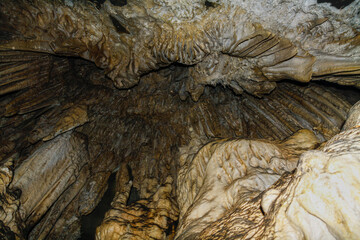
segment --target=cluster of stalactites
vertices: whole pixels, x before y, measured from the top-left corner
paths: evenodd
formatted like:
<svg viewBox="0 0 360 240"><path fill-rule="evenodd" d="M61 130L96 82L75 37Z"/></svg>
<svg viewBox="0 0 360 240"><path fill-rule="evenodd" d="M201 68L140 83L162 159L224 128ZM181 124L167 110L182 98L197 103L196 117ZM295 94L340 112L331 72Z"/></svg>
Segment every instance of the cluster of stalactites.
<svg viewBox="0 0 360 240"><path fill-rule="evenodd" d="M167 0L129 1L125 6L114 6L107 0L100 9L90 2L57 1L53 2L38 0L31 3L20 0L16 1L4 1L1 5L2 27L6 37L0 41L0 49L12 49L45 52L57 54L79 56L92 61L105 70L117 87L128 88L137 84L141 75L174 63L179 63L191 66L186 87L195 101L202 95L205 85L214 85L218 83L231 88L240 95L244 90L255 95L267 94L275 88L275 81L287 79L303 82L321 78L347 85L358 85L360 65L359 35L353 27L352 18L341 21L336 16L340 14L325 5L304 4L300 1L284 4L274 2L272 10L267 3L263 8L255 9L247 2L242 3L235 1L205 4L205 1L171 1ZM343 16L348 16L357 5L353 4L342 12ZM282 16L275 20L270 20L267 11L271 12L272 16ZM283 21L289 18L293 19L289 25ZM285 8L294 9L286 12Z"/></svg>

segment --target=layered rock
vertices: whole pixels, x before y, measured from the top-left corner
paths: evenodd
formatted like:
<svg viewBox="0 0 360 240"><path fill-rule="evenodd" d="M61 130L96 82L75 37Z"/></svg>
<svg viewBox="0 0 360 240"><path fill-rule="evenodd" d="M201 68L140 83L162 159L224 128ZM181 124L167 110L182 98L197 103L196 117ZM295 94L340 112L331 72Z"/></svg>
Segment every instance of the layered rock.
<svg viewBox="0 0 360 240"><path fill-rule="evenodd" d="M320 142L310 130L301 130L288 139L281 143L275 143L258 140L222 140L210 143L201 148L194 156L187 153L182 157L183 164L179 172L178 181L178 190L177 194L180 211L180 219L177 234L177 239L193 239L199 236L201 231L228 212L235 208L243 201L248 201L258 194L264 191L276 182L284 172L290 172L296 167L298 156L306 150L315 148Z"/></svg>
<svg viewBox="0 0 360 240"><path fill-rule="evenodd" d="M174 238L176 221L180 219L177 237L222 238L282 238L288 236L318 238L312 227L317 226L322 236L356 238L357 231L345 233L344 227L334 221L342 210L346 218L343 222L356 229L355 218L345 208L329 207L337 210L334 214L324 213L320 207L314 210L308 200L316 198L324 205L332 196L336 184L325 190L319 171L325 172L320 163L330 165L348 151L349 169L340 167L339 176L331 172L328 179L338 177L343 185L356 181L355 175L347 174L351 165L358 166L352 159L356 149L358 117L352 113L337 138L352 103L360 98L357 91L330 84L275 82L284 79L304 82L320 80L358 87L360 63L359 34L359 0L340 10L308 0L288 1L193 1L183 0L111 1L33 0L0 1L0 218L0 236L6 238L55 239L77 239L81 234L80 217L92 212L107 189L107 181L113 170L118 169L115 199L101 226L97 229L97 238ZM302 154L298 169L293 172L301 153L321 142L331 140L319 149ZM346 196L357 208L355 190ZM92 61L104 71L85 61L68 56L80 57ZM313 226L305 226L299 216L313 222ZM293 212L285 214L281 204L288 206ZM106 75L110 77L120 90L115 88ZM310 193L301 193L305 185ZM358 103L350 112L357 112ZM335 199L338 207L344 203Z"/></svg>
<svg viewBox="0 0 360 240"><path fill-rule="evenodd" d="M107 179L115 168L125 169L129 168L132 176L126 179L118 178L118 197L114 199L114 206L99 231L99 236L112 234L108 227L114 227L116 235L132 234L141 238L149 236L153 233L134 230L139 225L151 227L157 224L161 226L156 233L159 239L172 236L177 217L176 190L177 173L180 165L178 147L190 145L196 150L198 146L218 138L235 137L259 139L281 140L301 129L306 128L313 131L322 142L340 131L350 106L342 92L330 87L326 88L319 85L300 86L289 83L279 83L278 88L270 94L260 99L244 93L243 96L235 96L232 91L220 87L214 88L207 87L203 95L197 102L193 102L188 93L184 89L188 75L187 69L180 67L173 67L144 77L144 81L137 87L130 90L122 91L112 88L105 78L99 81L102 71L83 61L76 60L71 63L76 75L65 73L66 79L63 83L62 95L46 95L47 101L57 103L8 116L2 116L2 157L22 150L22 155L14 160L14 169L18 169L35 152L43 148L43 144L54 144L56 140L68 134L78 135L85 140L84 145L73 146L74 151L85 151L88 156L87 163L73 184L64 186L58 190L59 197L50 205L42 205L42 210L31 225L20 219L16 224L25 230L23 235L31 238L74 239L80 236L81 232L80 220L82 215L89 214L99 202L107 187ZM121 189L130 182L133 189L137 189L139 196L128 205L120 201L121 193L133 195ZM29 89L25 89L19 92L10 93L4 97L3 106L22 97ZM118 222L123 227L126 214L130 212L139 214L129 222L129 228L115 227ZM160 213L159 200L155 199L160 199L171 211L170 215ZM45 177L43 181L51 182L55 179ZM166 180L170 175L175 181L171 183ZM29 197L37 192L29 192ZM191 145L191 141L199 142ZM12 192L8 186L7 191Z"/></svg>
<svg viewBox="0 0 360 240"><path fill-rule="evenodd" d="M10 184L13 179L13 168L14 158L16 158L16 154L7 159L3 159L2 161L0 173L1 174L0 183L1 190L0 197L1 208L0 215L0 223L2 231L0 236L5 239L15 239L15 232L19 236L21 236L24 225L23 225L19 215L19 207L20 203L19 199L20 191L12 191L8 188Z"/></svg>
<svg viewBox="0 0 360 240"><path fill-rule="evenodd" d="M359 218L357 212L360 204L358 200L359 194L357 183L359 167L359 140L360 134L359 127L354 123L354 119L360 120L358 105L353 108L346 126L343 131L331 139L318 150L307 151L301 155L296 170L292 173L285 174L270 187L265 190L253 191L254 184L244 192L245 198L240 198L234 207L226 209L216 218L202 226L194 223L199 220L192 220L186 215L183 219L183 226L178 233L179 239L183 239L196 237L200 239L316 239L324 238L329 239L357 239L360 233L358 229ZM208 205L204 202L206 195L198 194L196 200L200 202L199 209ZM191 216L196 209L191 208L187 214ZM224 195L218 195L225 202L228 198ZM219 155L217 161L221 161L223 155ZM261 173L256 175L261 178ZM220 153L226 154L226 150ZM191 227L191 223L196 224Z"/></svg>
<svg viewBox="0 0 360 240"><path fill-rule="evenodd" d="M356 1L341 11L337 11L329 6L303 0L289 2L271 1L265 3L249 1L239 1L231 0L222 2L208 1L208 7L204 1L169 1L165 0L131 1L122 6L113 5L110 1L96 5L86 1L55 1L51 2L38 0L31 3L21 0L3 2L1 14L4 23L2 27L4 36L0 44L0 49L8 50L13 49L83 57L94 62L100 67L105 69L107 74L119 88L128 88L137 84L141 75L175 63L191 65L190 77L186 86L195 101L204 91L204 85L215 85L219 83L232 88L239 93L245 90L255 95L267 94L277 86L273 81L288 79L304 82L319 78L337 82L341 84L358 86L358 78L360 66L357 17L358 2Z"/></svg>
<svg viewBox="0 0 360 240"><path fill-rule="evenodd" d="M33 227L43 216L48 210L53 211L62 212L62 208L67 206L66 202L62 201L62 197L68 197L67 201L71 201L77 191L73 191L73 194L62 194L75 182L86 182L78 180L83 174L83 169L89 160L85 149L84 140L75 135L65 134L49 142L44 144L25 160L24 160L20 166L16 168L13 179L9 188L17 189L21 189L20 205L19 212L22 220L28 229ZM62 202L62 206L56 206L56 201ZM80 183L78 187L81 187Z"/></svg>
<svg viewBox="0 0 360 240"><path fill-rule="evenodd" d="M118 183L122 185L114 199L111 205L112 209L106 213L103 223L97 228L96 239L165 239L169 237L173 234L175 229L171 229L175 221L177 220L178 212L177 206L171 196L172 188L172 177L167 178L164 185L159 186L155 186L155 193L146 199L139 200L134 203L131 203L131 189L132 185L131 181L126 181L122 176L119 180L125 180L124 182L120 181ZM152 187L151 191L154 191L154 187Z"/></svg>

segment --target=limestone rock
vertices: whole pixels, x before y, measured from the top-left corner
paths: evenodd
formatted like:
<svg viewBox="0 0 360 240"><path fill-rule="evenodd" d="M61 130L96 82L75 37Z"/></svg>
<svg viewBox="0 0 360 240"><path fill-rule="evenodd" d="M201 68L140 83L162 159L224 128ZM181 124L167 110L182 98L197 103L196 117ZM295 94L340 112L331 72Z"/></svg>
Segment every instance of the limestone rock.
<svg viewBox="0 0 360 240"><path fill-rule="evenodd" d="M288 185L286 190L279 195L278 199L284 199L283 195L287 196L280 206L278 200L274 201L273 226L267 226L265 230L265 235L269 234L269 237L282 238L292 237L314 239L324 238L331 239L356 239L360 237L359 224L359 216L356 211L360 207L358 186L357 185L360 168L360 157L359 153L360 145L360 130L358 126L349 124L347 129L335 136L325 144L321 151L310 151L303 154L300 159L298 167L293 179ZM355 112L356 117L359 121L359 112Z"/></svg>
<svg viewBox="0 0 360 240"><path fill-rule="evenodd" d="M360 119L359 115L360 109L360 102L356 102L349 111L347 119L343 127L343 130L348 130L352 128L354 128L360 126Z"/></svg>
<svg viewBox="0 0 360 240"><path fill-rule="evenodd" d="M0 42L0 49L9 50L35 51L83 57L96 63L99 67L104 68L117 87L128 88L138 84L141 75L175 63L193 65L187 89L196 101L201 94L205 85L214 85L218 83L233 88L239 93L244 90L256 95L270 92L276 85L272 81L288 79L304 82L319 78L347 85L358 86L360 64L357 19L359 14L356 10L359 4L356 0L340 12L326 6L303 0L287 2L269 1L263 4L261 2L229 0L206 7L206 1L161 1L155 0L139 1L133 0L122 6L113 5L111 0L97 6L89 2L65 1L37 1L31 4L23 0L12 1L6 0L1 6L7 37ZM25 13L22 8L28 9Z"/></svg>
<svg viewBox="0 0 360 240"><path fill-rule="evenodd" d="M202 239L243 239L282 238L287 234L294 238L326 236L357 238L356 231L346 231L335 219L354 228L358 227L341 200L330 195L340 191L356 210L356 178L357 164L351 139L357 141L358 104L348 111L359 98L360 40L359 0L337 9L322 1L302 0L289 1L271 0L143 0L96 0L86 1L64 0L1 0L0 6L0 238L59 239L75 239L81 237L81 217L91 213L106 191L110 174L119 169L116 182L116 198L97 234L98 238L124 237L174 239L176 224L179 217L178 239L196 236ZM351 181L347 195L333 179L337 178L345 186ZM339 172L329 172L321 164L339 167ZM330 187L321 181L323 176L334 182ZM336 211L322 212L323 204ZM319 145L317 151L307 151ZM318 199L316 205L308 199ZM341 160L349 163L342 167ZM318 233L311 229L318 226ZM306 221L314 224L306 227Z"/></svg>
<svg viewBox="0 0 360 240"><path fill-rule="evenodd" d="M296 166L298 157L304 150L316 148L319 141L311 131L307 130L302 130L280 144L257 140L222 140L210 143L200 149L195 156L190 155L180 170L178 178L178 190L177 194L180 211L179 227L177 231L177 239L185 239L197 237L201 231L213 222L217 220L225 213L236 207L241 201L246 201L256 193L260 193L270 187L273 183L279 179L282 173L292 171ZM293 155L291 159L289 156L289 152Z"/></svg>
<svg viewBox="0 0 360 240"><path fill-rule="evenodd" d="M96 239L160 239L166 239L167 232L172 222L177 221L178 210L172 201L170 194L172 190L171 184L173 180L169 176L164 185L158 186L155 193L147 199L141 199L132 204L128 205L126 203L129 196L132 185L130 181L125 188L125 192L117 192L117 195L112 203L112 209L107 213L101 226L97 228L96 235Z"/></svg>
<svg viewBox="0 0 360 240"><path fill-rule="evenodd" d="M20 206L19 213L23 222L28 226L33 226L54 204L69 186L71 186L77 179L81 170L86 164L88 160L85 149L84 140L74 134L68 133L44 144L38 149L15 170L13 179L9 188L21 189ZM36 191L33 190L36 185Z"/></svg>
<svg viewBox="0 0 360 240"><path fill-rule="evenodd" d="M291 174L285 174L272 186L260 194L253 194L249 200L241 200L235 208L222 216L222 218L205 228L200 235L200 239L231 239L235 238L240 239L335 239L359 239L359 217L357 213L360 203L357 182L360 166L359 162L360 158L359 152L360 134L359 128L356 124L360 116L358 111L353 111L350 115L347 124L347 129L332 138L319 150L311 150L302 154L295 172Z"/></svg>
<svg viewBox="0 0 360 240"><path fill-rule="evenodd" d="M0 224L3 226L0 228L5 230L4 235L10 238L11 235L15 240L15 237L21 237L24 226L22 222L18 213L20 203L19 198L19 191L16 192L9 189L9 185L13 179L13 170L14 158L16 158L16 154L7 159L3 160L1 164L0 173L0 202L1 206L0 217Z"/></svg>
<svg viewBox="0 0 360 240"><path fill-rule="evenodd" d="M69 108L66 107L68 106L64 106L64 110L62 111L60 116L56 116L57 122L53 124L50 120L45 123L50 125L50 127L46 128L45 126L45 129L49 129L51 132L42 139L43 141L47 141L52 139L57 136L63 133L71 130L77 127L82 125L88 121L87 111L87 107L83 105L77 105L79 106L74 105L76 106L69 106ZM54 127L51 131L51 126L53 126ZM40 131L37 129L35 129L35 131Z"/></svg>

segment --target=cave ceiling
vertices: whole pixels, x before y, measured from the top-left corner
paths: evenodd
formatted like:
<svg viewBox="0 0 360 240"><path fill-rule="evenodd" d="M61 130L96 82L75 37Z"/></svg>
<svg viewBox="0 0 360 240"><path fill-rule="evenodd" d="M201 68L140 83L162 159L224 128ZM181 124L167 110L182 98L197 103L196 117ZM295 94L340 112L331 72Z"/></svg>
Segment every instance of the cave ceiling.
<svg viewBox="0 0 360 240"><path fill-rule="evenodd" d="M1 0L0 8L0 239L360 239L360 71L360 1L268 0L108 0L104 1L68 0Z"/></svg>

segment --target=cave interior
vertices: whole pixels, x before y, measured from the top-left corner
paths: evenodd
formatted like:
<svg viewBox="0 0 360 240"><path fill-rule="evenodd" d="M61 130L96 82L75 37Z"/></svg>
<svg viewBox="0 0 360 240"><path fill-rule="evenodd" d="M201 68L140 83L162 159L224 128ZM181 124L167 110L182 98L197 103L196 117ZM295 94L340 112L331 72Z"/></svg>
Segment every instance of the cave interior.
<svg viewBox="0 0 360 240"><path fill-rule="evenodd" d="M360 235L360 165L360 103L360 1L299 0L295 1L261 1L145 0L55 0L5 0L0 3L0 239L322 239L357 239ZM321 161L328 161L326 170L318 170ZM284 13L277 20L277 13Z"/></svg>

